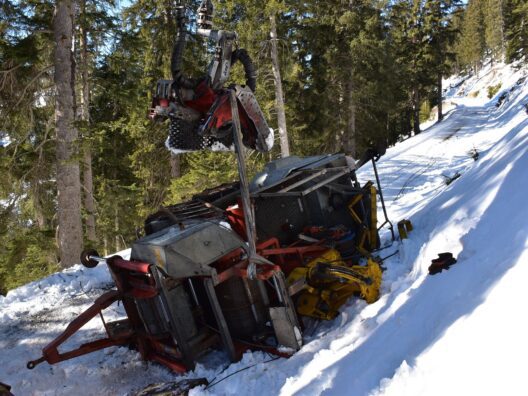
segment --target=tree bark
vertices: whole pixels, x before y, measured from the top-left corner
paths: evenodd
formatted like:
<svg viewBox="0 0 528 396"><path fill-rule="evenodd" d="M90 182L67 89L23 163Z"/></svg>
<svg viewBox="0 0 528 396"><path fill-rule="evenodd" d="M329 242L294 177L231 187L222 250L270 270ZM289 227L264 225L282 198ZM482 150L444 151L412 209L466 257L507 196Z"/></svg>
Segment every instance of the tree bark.
<svg viewBox="0 0 528 396"><path fill-rule="evenodd" d="M290 150L287 129L283 91L278 52L278 39L276 25L276 18L274 12L270 16L270 21L271 29L270 33L271 39L271 56L275 87L275 106L277 114L279 132L281 151L281 156L282 158L290 156Z"/></svg>
<svg viewBox="0 0 528 396"><path fill-rule="evenodd" d="M58 0L55 11L54 20L54 36L56 47L54 56L55 72L56 98L55 116L57 144L56 150L57 166L58 212L59 234L59 251L61 267L66 268L78 262L82 248L81 196L79 163L77 158L78 150L78 133L73 124L74 120L73 59L72 49L73 19L72 4L71 0Z"/></svg>
<svg viewBox="0 0 528 396"><path fill-rule="evenodd" d="M417 89L416 88L413 92L412 96L413 114L413 126L414 134L417 135L421 133L420 126L420 95Z"/></svg>
<svg viewBox="0 0 528 396"><path fill-rule="evenodd" d="M117 252L121 250L120 245L120 240L119 235L120 230L119 215L118 207L116 206L114 209L114 232L115 248L115 252Z"/></svg>
<svg viewBox="0 0 528 396"><path fill-rule="evenodd" d="M437 81L438 99L438 121L442 121L444 117L443 110L443 94L442 96L443 91L442 78L442 73L438 73Z"/></svg>
<svg viewBox="0 0 528 396"><path fill-rule="evenodd" d="M172 38L172 34L176 28L175 23L175 19L173 14L174 10L172 0L166 0L164 3L165 12L164 13L164 20L166 27L165 32L169 33L166 40L169 44ZM175 154L171 152L169 161L170 165L170 172L171 178L176 179L182 177L181 166L181 155ZM170 68L166 70L164 68L164 72L170 74ZM169 62L164 62L165 66L171 63ZM170 54L170 50L166 53ZM158 66L163 67L163 64Z"/></svg>
<svg viewBox="0 0 528 396"><path fill-rule="evenodd" d="M174 178L180 178L181 176L181 160L180 155L175 154L171 152L170 162L171 170L171 177Z"/></svg>
<svg viewBox="0 0 528 396"><path fill-rule="evenodd" d="M86 211L85 223L87 239L93 243L97 242L95 213L96 211L93 189L92 155L90 145L85 141L83 145L83 177L84 207ZM89 69L89 58L87 34L87 24L85 19L80 25L80 56L82 73L81 118L85 126L85 132L83 137L88 140L90 136L89 128L90 122L90 92ZM84 20L86 17L86 0L81 1L81 12Z"/></svg>
<svg viewBox="0 0 528 396"><path fill-rule="evenodd" d="M346 85L346 92L345 92L347 115L346 119L347 121L345 132L344 141L343 145L345 153L354 157L356 154L356 115L357 111L355 102L354 97L354 92L355 86L352 74L351 72Z"/></svg>

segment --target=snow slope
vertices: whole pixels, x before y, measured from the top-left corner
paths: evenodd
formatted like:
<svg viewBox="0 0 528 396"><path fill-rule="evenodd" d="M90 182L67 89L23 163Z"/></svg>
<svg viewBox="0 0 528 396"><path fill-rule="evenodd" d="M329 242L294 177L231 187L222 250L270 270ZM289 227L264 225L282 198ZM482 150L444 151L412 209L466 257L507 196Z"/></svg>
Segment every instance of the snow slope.
<svg viewBox="0 0 528 396"><path fill-rule="evenodd" d="M52 366L44 363L32 371L25 370L26 361L39 357L41 348L63 330L66 324L112 284L104 266L89 271L79 266L15 290L0 300L0 381L11 384L16 395L94 394L109 395L131 394L150 383L200 377L222 381L207 389L195 388L191 395L317 395L368 395L523 394L525 380L522 372L528 351L528 322L524 317L523 295L524 279L528 279L528 209L525 196L528 189L528 118L522 106L528 102L528 83L516 84L525 73L503 65L487 66L478 77L448 80L447 100L457 105L442 122L388 150L378 164L391 221L410 218L415 228L408 240L394 243L382 252L383 257L399 252L387 261L380 301L368 306L363 301L351 301L334 321L311 325L305 333L305 347L291 358L273 360L263 352L246 353L240 362L231 365L221 353L210 354L193 372L181 378L158 365L141 361L136 353L125 348L114 348ZM426 272L431 260L446 250L458 256L458 263L448 271L432 277ZM76 342L91 338L103 329L99 321L84 327ZM501 91L490 101L481 93L501 81ZM363 181L374 177L366 165L358 174ZM494 105L503 92L509 94L499 109ZM107 318L118 318L122 312L113 306ZM462 176L447 187L445 180L458 173ZM382 236L384 243L391 243L386 229ZM471 157L476 151L480 154L477 162Z"/></svg>

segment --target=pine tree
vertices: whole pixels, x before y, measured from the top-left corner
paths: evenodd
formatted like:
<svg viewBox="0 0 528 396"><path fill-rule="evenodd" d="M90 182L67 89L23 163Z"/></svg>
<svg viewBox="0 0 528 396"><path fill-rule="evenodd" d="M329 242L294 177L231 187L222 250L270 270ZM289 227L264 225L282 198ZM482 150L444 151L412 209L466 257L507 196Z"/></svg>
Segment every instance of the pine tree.
<svg viewBox="0 0 528 396"><path fill-rule="evenodd" d="M86 0L81 0L79 5L80 9L79 28L80 56L81 94L80 97L80 117L86 129L82 137L89 141L90 109L91 88L90 71L90 64L88 42L89 19L87 17L87 7ZM85 143L82 148L82 173L83 201L86 212L85 223L87 239L92 243L97 242L96 231L95 208L92 163L92 154L90 146Z"/></svg>
<svg viewBox="0 0 528 396"><path fill-rule="evenodd" d="M94 194L92 159L91 122L91 102L93 87L92 73L95 66L97 47L103 42L105 34L109 34L114 28L114 18L110 14L114 6L113 0L79 0L78 9L76 36L76 63L78 67L77 79L79 88L78 101L80 109L77 113L78 119L77 125L80 133L82 160L82 185L86 239L93 245L97 243L96 228L96 204Z"/></svg>
<svg viewBox="0 0 528 396"><path fill-rule="evenodd" d="M438 108L438 121L443 120L442 97L442 79L450 70L450 61L455 58L455 53L451 52L450 49L456 37L457 32L454 28L452 18L460 4L460 0L426 0L424 7L424 24L423 29L428 40L427 43L427 50L425 55L430 64L429 69L425 71L436 75L436 97L434 101Z"/></svg>
<svg viewBox="0 0 528 396"><path fill-rule="evenodd" d="M505 25L507 45L506 56L508 62L512 62L516 60L524 59L525 62L528 61L528 2L521 0L507 0L505 6Z"/></svg>
<svg viewBox="0 0 528 396"><path fill-rule="evenodd" d="M54 235L56 206L55 201L56 194L54 168L55 159L53 147L53 98L52 94L53 78L52 62L53 50L52 26L53 4L49 2L18 1L14 2L4 2L0 8L0 130L0 134L9 138L10 144L0 148L0 291L12 288L44 275L57 268Z"/></svg>
<svg viewBox="0 0 528 396"><path fill-rule="evenodd" d="M275 99L280 142L281 152L282 158L290 156L290 151L284 101L284 96L278 51L278 39L276 23L276 12L272 10L269 17L270 19L270 37L271 55L275 86Z"/></svg>
<svg viewBox="0 0 528 396"><path fill-rule="evenodd" d="M408 100L412 121L412 128L415 134L420 134L420 112L422 101L427 94L428 88L434 84L433 76L429 69L431 64L429 53L430 49L427 45L428 37L424 29L424 11L421 0L405 0L397 3L392 7L390 16L391 24L391 33L395 54L395 59L399 68L399 77L404 85L404 89L408 96Z"/></svg>
<svg viewBox="0 0 528 396"><path fill-rule="evenodd" d="M74 18L71 0L58 0L54 20L54 33L56 46L54 63L55 69L56 99L55 111L57 143L57 178L58 200L58 221L59 225L58 240L61 266L66 268L78 262L83 247L83 237L81 219L81 198L79 162L77 158L78 132L74 125L75 117L74 113L75 109L73 62L72 43Z"/></svg>
<svg viewBox="0 0 528 396"><path fill-rule="evenodd" d="M503 8L505 0L486 0L483 4L484 8L485 38L486 46L493 60L500 60L503 56L505 52L505 44L504 19Z"/></svg>
<svg viewBox="0 0 528 396"><path fill-rule="evenodd" d="M479 69L486 51L485 29L483 8L484 0L469 0L467 6L463 22L461 35L458 44L458 54L461 64L470 68L476 73Z"/></svg>

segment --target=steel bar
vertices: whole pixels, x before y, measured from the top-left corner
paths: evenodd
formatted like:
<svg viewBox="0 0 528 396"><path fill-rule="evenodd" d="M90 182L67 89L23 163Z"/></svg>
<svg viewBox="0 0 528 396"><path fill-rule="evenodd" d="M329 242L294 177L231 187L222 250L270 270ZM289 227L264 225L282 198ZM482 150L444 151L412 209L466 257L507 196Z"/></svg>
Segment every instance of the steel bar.
<svg viewBox="0 0 528 396"><path fill-rule="evenodd" d="M238 169L240 181L240 189L245 220L246 230L250 263L252 265L251 261L256 255L256 233L255 218L249 190L245 160L245 150L242 139L243 139L239 116L237 99L235 90L230 90L230 101L232 113L233 126L235 150L237 157Z"/></svg>
<svg viewBox="0 0 528 396"><path fill-rule="evenodd" d="M380 228L384 226L384 225L388 223L389 224L389 228L391 232L392 240L393 241L395 240L395 236L392 222L389 220L386 208L380 181L379 176L377 169L376 163L374 158L371 159L376 179L379 194L385 219L385 221L380 227Z"/></svg>
<svg viewBox="0 0 528 396"><path fill-rule="evenodd" d="M237 361L237 355L229 329L224 316L220 305L217 298L213 283L211 279L205 279L204 282L205 289L209 299L217 324L223 343L227 351L231 361Z"/></svg>
<svg viewBox="0 0 528 396"><path fill-rule="evenodd" d="M304 178L299 181L294 183L279 191L279 193L284 193L304 184L313 179L319 177L317 176L323 175L327 173L327 169L324 169Z"/></svg>
<svg viewBox="0 0 528 396"><path fill-rule="evenodd" d="M348 170L343 170L332 176L303 191L302 190L302 195L304 196L309 194L314 191L331 182L348 173L350 173L351 172L347 169Z"/></svg>

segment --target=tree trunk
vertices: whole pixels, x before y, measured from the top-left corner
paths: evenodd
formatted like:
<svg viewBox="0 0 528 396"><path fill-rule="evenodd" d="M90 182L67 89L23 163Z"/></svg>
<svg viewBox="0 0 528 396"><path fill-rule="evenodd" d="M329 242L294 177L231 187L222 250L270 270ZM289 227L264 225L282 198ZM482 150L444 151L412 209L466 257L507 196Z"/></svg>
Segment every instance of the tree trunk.
<svg viewBox="0 0 528 396"><path fill-rule="evenodd" d="M120 247L120 240L119 235L120 230L119 215L118 207L116 206L114 209L114 232L115 248L115 252L119 252L121 250Z"/></svg>
<svg viewBox="0 0 528 396"><path fill-rule="evenodd" d="M105 233L103 237L103 246L104 256L108 256L109 254L109 249L108 245L109 245L108 241L108 237L106 233Z"/></svg>
<svg viewBox="0 0 528 396"><path fill-rule="evenodd" d="M55 118L57 147L56 151L57 161L58 214L59 232L59 247L60 263L62 267L66 268L78 262L82 248L81 194L79 165L77 157L78 133L73 124L74 120L73 60L72 47L73 21L72 4L71 0L58 0L55 11L54 20L54 36L56 47L54 56L55 72L56 96Z"/></svg>
<svg viewBox="0 0 528 396"><path fill-rule="evenodd" d="M438 93L438 122L442 121L444 117L443 112L443 97L442 92L443 94L442 77L442 73L438 73L437 87Z"/></svg>
<svg viewBox="0 0 528 396"><path fill-rule="evenodd" d="M271 30L270 34L271 38L271 53L272 67L275 85L275 106L277 114L281 151L281 157L289 157L290 152L285 112L284 97L281 77L278 53L278 39L276 25L276 18L274 12L270 17Z"/></svg>
<svg viewBox="0 0 528 396"><path fill-rule="evenodd" d="M346 90L345 95L346 101L346 108L347 114L346 119L347 121L343 145L345 153L354 157L356 154L356 106L354 98L354 90L355 88L352 74L351 72L346 85Z"/></svg>
<svg viewBox="0 0 528 396"><path fill-rule="evenodd" d="M412 95L413 113L413 126L414 134L417 135L421 133L420 126L420 96L418 90L414 90Z"/></svg>
<svg viewBox="0 0 528 396"><path fill-rule="evenodd" d="M171 170L171 177L174 178L180 178L181 176L181 159L180 155L175 154L171 152L170 162Z"/></svg>
<svg viewBox="0 0 528 396"><path fill-rule="evenodd" d="M93 189L92 156L90 146L85 140L83 146L83 179L84 205L86 212L86 217L85 222L87 239L94 244L97 240L95 214L96 210ZM82 72L81 118L85 126L85 132L84 137L87 141L90 136L89 128L90 122L90 92L89 69L89 59L87 36L87 24L85 19L80 25L80 40L81 52L80 56ZM86 18L86 0L81 1L81 12L84 19Z"/></svg>

